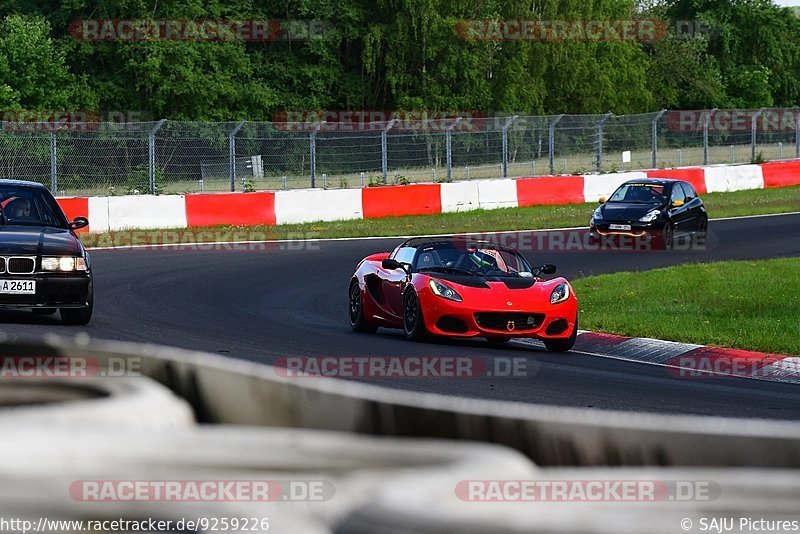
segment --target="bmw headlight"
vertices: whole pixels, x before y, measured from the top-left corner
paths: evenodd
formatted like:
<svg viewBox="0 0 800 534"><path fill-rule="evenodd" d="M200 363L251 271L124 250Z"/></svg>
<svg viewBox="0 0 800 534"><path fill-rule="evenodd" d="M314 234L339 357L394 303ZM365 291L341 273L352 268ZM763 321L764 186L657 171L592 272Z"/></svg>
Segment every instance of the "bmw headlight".
<svg viewBox="0 0 800 534"><path fill-rule="evenodd" d="M649 212L645 215L639 219L640 222L649 223L654 221L659 217L661 213L659 209L654 209Z"/></svg>
<svg viewBox="0 0 800 534"><path fill-rule="evenodd" d="M430 279L430 287L433 293L443 298L454 301L458 302L462 302L462 297L452 288L446 284L442 282L435 279Z"/></svg>
<svg viewBox="0 0 800 534"><path fill-rule="evenodd" d="M556 304L565 301L569 298L570 294L570 288L566 281L557 285L552 292L550 298L550 304Z"/></svg>
<svg viewBox="0 0 800 534"><path fill-rule="evenodd" d="M85 258L81 257L43 257L41 263L43 271L59 271L63 272L82 271L86 271L88 270Z"/></svg>

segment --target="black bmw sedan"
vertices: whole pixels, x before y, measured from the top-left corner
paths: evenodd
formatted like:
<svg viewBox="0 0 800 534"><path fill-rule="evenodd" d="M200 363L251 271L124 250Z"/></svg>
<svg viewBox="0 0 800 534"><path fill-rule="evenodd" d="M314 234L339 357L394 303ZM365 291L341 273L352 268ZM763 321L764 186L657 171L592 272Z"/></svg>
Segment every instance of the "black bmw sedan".
<svg viewBox="0 0 800 534"><path fill-rule="evenodd" d="M64 324L85 325L91 320L93 305L93 291L90 258L74 231L88 225L88 220L81 216L69 222L54 198L44 186L33 182L9 180L0 180L0 308L30 309L39 314L52 314L59 310Z"/></svg>
<svg viewBox="0 0 800 534"><path fill-rule="evenodd" d="M705 237L708 225L708 218L704 204L691 184L685 181L665 179L640 179L629 181L619 186L608 199L600 199L601 206L596 209L590 221L590 235L594 237L620 235L639 237L658 237L666 248L672 248L678 238L700 239Z"/></svg>

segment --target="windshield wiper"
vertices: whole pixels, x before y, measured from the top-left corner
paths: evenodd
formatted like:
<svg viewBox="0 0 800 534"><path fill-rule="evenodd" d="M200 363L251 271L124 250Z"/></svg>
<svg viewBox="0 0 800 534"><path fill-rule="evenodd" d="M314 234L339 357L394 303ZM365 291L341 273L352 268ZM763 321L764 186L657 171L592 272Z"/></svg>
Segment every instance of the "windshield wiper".
<svg viewBox="0 0 800 534"><path fill-rule="evenodd" d="M420 272L426 271L443 272L449 272L455 274L466 274L472 276L481 276L477 274L467 270L453 267L439 266L433 266L431 267L425 267L417 271Z"/></svg>

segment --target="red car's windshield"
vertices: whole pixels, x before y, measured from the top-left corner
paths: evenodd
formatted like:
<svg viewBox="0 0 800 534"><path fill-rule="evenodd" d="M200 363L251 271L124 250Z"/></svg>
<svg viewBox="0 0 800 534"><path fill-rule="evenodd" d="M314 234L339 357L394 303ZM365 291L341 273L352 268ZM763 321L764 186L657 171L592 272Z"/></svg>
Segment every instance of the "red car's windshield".
<svg viewBox="0 0 800 534"><path fill-rule="evenodd" d="M532 276L531 268L525 259L517 252L509 249L498 249L490 247L462 247L447 243L419 247L414 267L414 271L423 271L427 269L458 269L481 275L500 276Z"/></svg>

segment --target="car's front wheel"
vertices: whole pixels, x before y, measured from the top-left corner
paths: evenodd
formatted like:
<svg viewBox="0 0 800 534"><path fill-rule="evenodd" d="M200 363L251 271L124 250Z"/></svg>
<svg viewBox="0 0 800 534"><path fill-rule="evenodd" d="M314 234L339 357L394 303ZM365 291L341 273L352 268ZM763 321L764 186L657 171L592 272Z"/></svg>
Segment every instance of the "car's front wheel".
<svg viewBox="0 0 800 534"><path fill-rule="evenodd" d="M563 339L549 339L543 340L548 351L553 352L567 352L572 349L577 339L578 327L578 321L576 316L575 326L572 333L569 338Z"/></svg>
<svg viewBox="0 0 800 534"><path fill-rule="evenodd" d="M700 221L698 229L695 234L694 237L695 244L704 244L707 238L708 228L708 219L706 215Z"/></svg>
<svg viewBox="0 0 800 534"><path fill-rule="evenodd" d="M356 332L373 333L377 331L377 327L369 324L364 316L363 309L363 299L360 287L357 280L353 280L350 285L349 292L349 314L351 329Z"/></svg>
<svg viewBox="0 0 800 534"><path fill-rule="evenodd" d="M667 222L664 227L663 232L664 250L672 250L674 243L674 229L671 223Z"/></svg>
<svg viewBox="0 0 800 534"><path fill-rule="evenodd" d="M410 340L417 341L423 340L427 335L427 331L424 323L421 306L418 296L413 289L409 288L404 297L403 320L404 330L406 338Z"/></svg>

